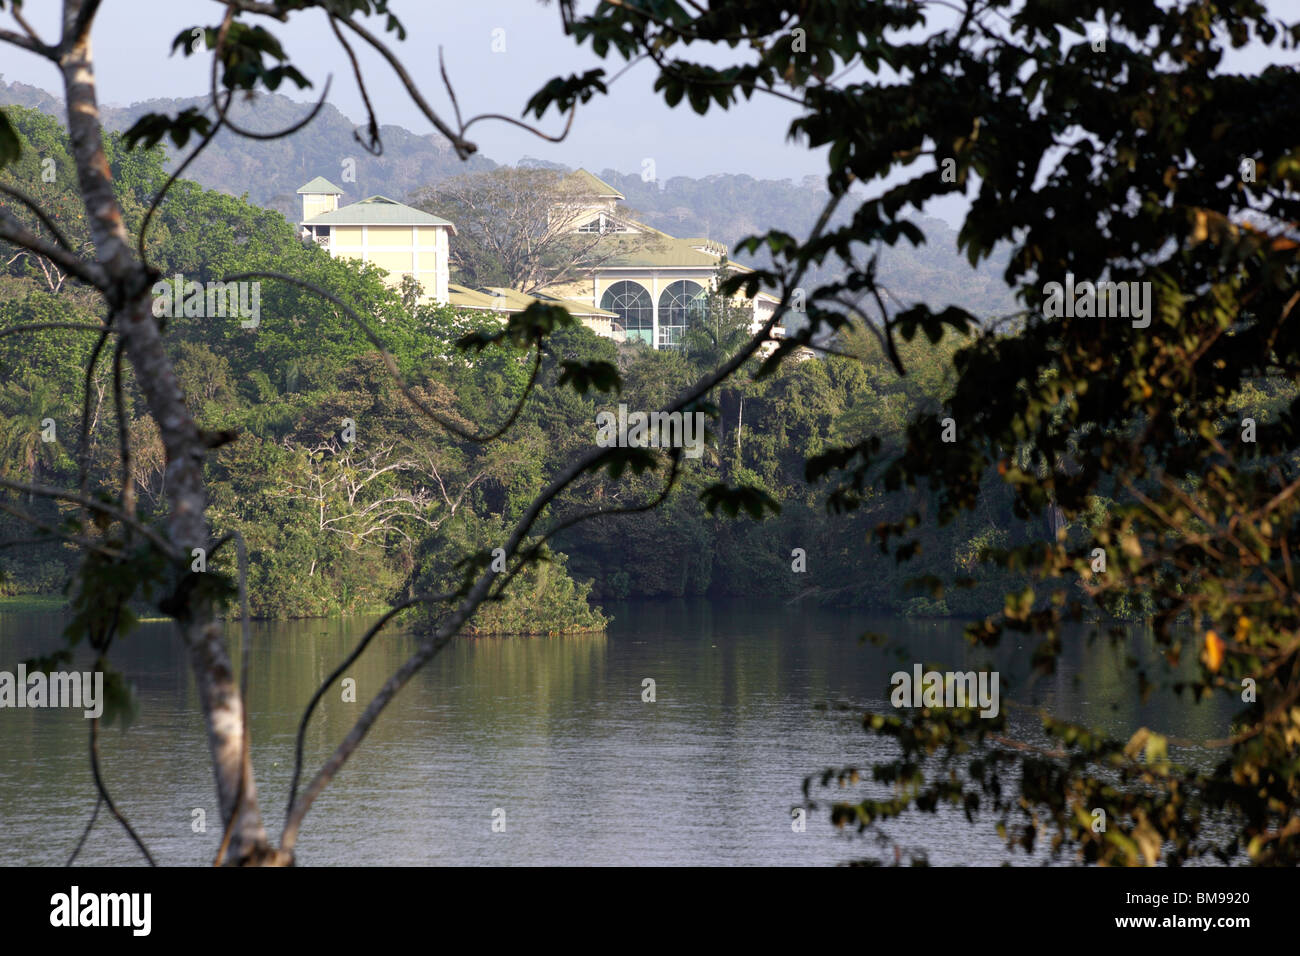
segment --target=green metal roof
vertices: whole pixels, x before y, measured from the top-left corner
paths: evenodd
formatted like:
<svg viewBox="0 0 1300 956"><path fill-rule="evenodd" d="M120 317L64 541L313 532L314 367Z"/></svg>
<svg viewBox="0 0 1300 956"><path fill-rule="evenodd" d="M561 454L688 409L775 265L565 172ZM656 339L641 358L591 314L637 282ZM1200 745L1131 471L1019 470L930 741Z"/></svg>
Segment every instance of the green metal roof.
<svg viewBox="0 0 1300 956"><path fill-rule="evenodd" d="M607 310L587 304L579 300L554 296L544 292L538 292L533 297L539 300L563 306L571 314L577 316L595 316L616 319L620 318L618 313Z"/></svg>
<svg viewBox="0 0 1300 956"><path fill-rule="evenodd" d="M682 239L660 235L656 236L614 235L602 237L592 254L600 260L595 272L605 268L660 267L700 267L717 268L725 247L717 243L709 243L718 253L703 252L694 247L705 244L705 239Z"/></svg>
<svg viewBox="0 0 1300 956"><path fill-rule="evenodd" d="M373 196L316 216L304 221L303 225L328 225L332 226L361 225L447 226L455 231L454 225L446 220L382 196Z"/></svg>
<svg viewBox="0 0 1300 956"><path fill-rule="evenodd" d="M449 304L455 307L475 309L493 309L494 305L491 297L477 291L461 285L448 283L448 294ZM504 309L504 299L500 308Z"/></svg>
<svg viewBox="0 0 1300 956"><path fill-rule="evenodd" d="M602 198L612 198L620 200L626 199L623 195L611 186L586 170L580 168L568 177L568 181L572 188L583 191L584 193Z"/></svg>
<svg viewBox="0 0 1300 956"><path fill-rule="evenodd" d="M318 176L297 190L297 194L334 194L341 195L345 192L321 176Z"/></svg>
<svg viewBox="0 0 1300 956"><path fill-rule="evenodd" d="M449 304L454 307L482 310L500 311L508 313L521 312L534 302L541 301L562 306L572 315L604 317L617 320L618 314L574 300L562 298L543 293L529 295L505 287L483 287L476 289L456 284L448 284Z"/></svg>

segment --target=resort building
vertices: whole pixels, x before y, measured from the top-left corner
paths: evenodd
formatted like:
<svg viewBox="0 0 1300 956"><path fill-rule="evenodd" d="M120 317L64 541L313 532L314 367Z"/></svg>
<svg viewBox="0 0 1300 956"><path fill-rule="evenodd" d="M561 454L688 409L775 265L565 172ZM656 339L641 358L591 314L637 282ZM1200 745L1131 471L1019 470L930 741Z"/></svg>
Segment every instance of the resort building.
<svg viewBox="0 0 1300 956"><path fill-rule="evenodd" d="M628 341L641 340L656 349L678 347L692 318L701 315L722 265L731 273L751 271L746 267L728 260L729 250L725 244L706 238L676 238L618 212L617 204L625 198L620 192L582 168L570 176L568 183L575 196L567 205L580 211L578 215L565 214L566 226L578 234L599 234L601 238L593 251L594 264L582 279L545 290L616 314ZM759 293L750 301L739 295L736 303L747 303L753 312L752 330L757 330L774 312L779 300L768 293Z"/></svg>
<svg viewBox="0 0 1300 956"><path fill-rule="evenodd" d="M302 197L301 236L316 242L333 257L357 259L386 269L389 285L400 289L403 276L411 276L424 288L424 300L474 310L513 313L538 300L560 304L596 333L620 341L640 341L655 349L680 347L688 325L702 316L721 269L732 274L751 270L728 259L728 246L707 238L677 238L633 219L617 208L624 195L582 168L568 177L565 200L556 204L547 223L558 229L595 239L589 258L591 264L580 278L543 289L533 296L504 288L473 288L449 283L449 246L456 229L451 222L379 195L340 207L341 189L319 176L297 190ZM737 295L735 302L752 310L751 330L756 330L772 316L779 299L765 292L750 298Z"/></svg>
<svg viewBox="0 0 1300 956"><path fill-rule="evenodd" d="M302 236L319 244L334 258L350 258L375 265L387 271L387 284L399 289L403 276L411 276L423 287L423 300L446 304L449 300L449 242L456 229L452 223L383 196L373 196L345 206L337 204L343 191L322 177L317 177L296 191L302 196L303 217L299 224Z"/></svg>

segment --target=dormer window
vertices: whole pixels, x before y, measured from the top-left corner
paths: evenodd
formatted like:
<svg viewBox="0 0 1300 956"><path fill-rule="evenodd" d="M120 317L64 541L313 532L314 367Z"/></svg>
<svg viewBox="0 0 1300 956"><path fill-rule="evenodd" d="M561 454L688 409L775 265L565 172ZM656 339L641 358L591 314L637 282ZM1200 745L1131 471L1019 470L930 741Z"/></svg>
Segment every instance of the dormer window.
<svg viewBox="0 0 1300 956"><path fill-rule="evenodd" d="M576 232L580 233L589 234L630 233L635 231L614 218L601 213L597 217L577 228Z"/></svg>

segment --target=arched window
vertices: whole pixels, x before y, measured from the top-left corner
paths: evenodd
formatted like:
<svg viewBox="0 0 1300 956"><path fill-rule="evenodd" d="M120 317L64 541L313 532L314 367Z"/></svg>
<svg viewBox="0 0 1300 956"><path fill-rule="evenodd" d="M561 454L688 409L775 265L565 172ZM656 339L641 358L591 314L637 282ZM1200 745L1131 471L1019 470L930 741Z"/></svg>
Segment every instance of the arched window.
<svg viewBox="0 0 1300 956"><path fill-rule="evenodd" d="M653 345L653 303L649 292L640 284L628 281L621 281L613 284L603 294L600 304L601 308L618 314L629 341L638 339Z"/></svg>
<svg viewBox="0 0 1300 956"><path fill-rule="evenodd" d="M700 321L707 309L707 291L701 284L688 280L679 280L666 287L660 295L659 304L659 348L680 348L687 325Z"/></svg>

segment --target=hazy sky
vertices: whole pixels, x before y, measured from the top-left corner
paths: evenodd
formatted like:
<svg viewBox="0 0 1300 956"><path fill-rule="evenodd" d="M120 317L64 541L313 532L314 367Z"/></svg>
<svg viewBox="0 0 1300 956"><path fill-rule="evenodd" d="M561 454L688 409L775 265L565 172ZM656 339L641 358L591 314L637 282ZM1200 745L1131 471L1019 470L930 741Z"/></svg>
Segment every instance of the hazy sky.
<svg viewBox="0 0 1300 956"><path fill-rule="evenodd" d="M783 140L795 107L771 97L760 97L739 109L699 117L684 104L670 110L653 90L654 65L645 61L614 83L609 97L598 97L581 110L565 142L554 145L503 123L483 120L469 131L486 157L510 164L527 155L577 166L639 172L645 158L653 158L660 181L676 176L740 171L762 178L795 178L824 171L824 159ZM438 72L438 47L443 45L448 72L465 118L484 111L519 117L527 99L551 77L601 66L599 59L563 35L557 6L530 0L394 0L392 6L408 29L407 41L393 45L431 104L447 120L453 115ZM104 0L94 34L101 102L119 106L153 97L197 95L207 90L206 57L167 56L172 40L185 27L214 24L222 9L210 0ZM327 74L334 73L330 101L358 123L365 113L351 71L322 14L309 12L293 16L288 26L252 16L280 36L295 64L322 89ZM401 125L421 134L433 131L380 58L354 43L381 123ZM0 69L7 81L20 80L62 95L55 69L35 57L6 47ZM57 38L57 3L28 3L28 18L46 40ZM496 29L503 30L504 52L492 52ZM552 114L543 124L553 134L563 125ZM604 66L610 75L623 65L613 56ZM287 86L279 91L298 98L297 90Z"/></svg>
<svg viewBox="0 0 1300 956"><path fill-rule="evenodd" d="M786 141L785 133L796 107L772 97L757 95L750 102L700 118L683 103L670 110L652 89L655 66L646 61L626 72L610 91L581 108L567 141L554 145L501 122L483 121L469 132L487 158L508 164L530 156L598 170L611 167L626 173L640 172L645 159L653 159L658 180L723 172L746 173L759 178L793 178L825 173L823 154ZM449 120L452 112L438 73L438 47L444 46L447 68L465 116L491 111L518 117L529 96L554 75L585 71L601 62L562 34L557 6L527 0L396 0L391 4L408 28L408 40L394 46L436 111ZM123 105L157 96L197 95L207 90L207 57L168 56L173 38L185 27L214 24L223 8L210 0L104 0L94 34L102 103ZM248 18L274 28L295 62L321 89L327 74L334 73L330 101L358 123L365 114L351 72L321 13L311 11L293 16L287 27L259 17ZM433 131L379 57L356 45L381 123L401 125L421 134ZM50 64L6 46L0 74L61 94L59 78ZM56 39L57 2L27 3L28 17L46 39ZM1277 59L1279 54L1249 49L1230 58L1230 67L1252 72ZM1271 0L1274 16L1300 17L1300 0ZM613 57L604 65L610 75L622 67L622 61ZM554 133L561 125L553 114L543 124ZM504 52L493 52L494 37L504 42ZM0 13L4 26L11 27L7 13ZM932 209L947 219L952 210Z"/></svg>

